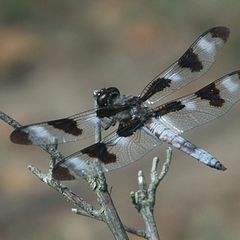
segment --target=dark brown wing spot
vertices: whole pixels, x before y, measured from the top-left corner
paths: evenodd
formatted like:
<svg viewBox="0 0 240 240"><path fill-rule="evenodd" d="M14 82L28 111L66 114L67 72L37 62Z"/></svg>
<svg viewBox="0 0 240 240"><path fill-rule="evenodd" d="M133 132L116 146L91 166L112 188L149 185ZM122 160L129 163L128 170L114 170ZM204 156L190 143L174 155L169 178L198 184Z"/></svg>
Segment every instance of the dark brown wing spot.
<svg viewBox="0 0 240 240"><path fill-rule="evenodd" d="M32 142L29 138L29 134L21 130L21 128L17 129L15 129L11 134L10 136L10 140L14 143L28 145L32 144Z"/></svg>
<svg viewBox="0 0 240 240"><path fill-rule="evenodd" d="M154 112L155 112L156 116L162 116L168 114L168 113L173 112L179 111L185 107L186 106L182 104L181 101L173 101L171 102L170 102L160 106L161 107L156 108Z"/></svg>
<svg viewBox="0 0 240 240"><path fill-rule="evenodd" d="M170 87L171 81L170 79L161 78L157 78L157 79L152 81L147 87L147 89L144 94L141 98L142 101L146 101L149 98L156 93L164 90L165 88Z"/></svg>
<svg viewBox="0 0 240 240"><path fill-rule="evenodd" d="M52 175L54 179L59 180L73 180L76 178L70 173L69 169L60 165L56 165L53 170L53 171Z"/></svg>
<svg viewBox="0 0 240 240"><path fill-rule="evenodd" d="M230 30L228 28L224 27L216 27L212 29L211 28L210 32L213 38L220 38L225 42L226 42L229 36L230 32Z"/></svg>
<svg viewBox="0 0 240 240"><path fill-rule="evenodd" d="M194 53L192 48L189 48L184 54L178 61L178 65L183 68L188 68L192 71L190 72L198 72L203 69L203 67L202 63L199 59L197 54Z"/></svg>
<svg viewBox="0 0 240 240"><path fill-rule="evenodd" d="M83 130L78 128L77 123L75 120L66 118L67 119L62 119L46 122L50 125L57 129L63 130L66 133L71 134L75 136L78 136L82 134Z"/></svg>
<svg viewBox="0 0 240 240"><path fill-rule="evenodd" d="M225 101L225 100L221 98L220 94L220 90L216 88L216 87L215 83L212 83L207 86L201 89L195 93L196 96L201 98L202 99L208 100L210 105L216 107L222 107Z"/></svg>
<svg viewBox="0 0 240 240"><path fill-rule="evenodd" d="M95 144L94 144L82 150L81 149L82 154L86 154L90 157L92 158L96 158L98 159L105 164L107 164L111 163L116 162L116 155L109 152L105 144L100 142Z"/></svg>

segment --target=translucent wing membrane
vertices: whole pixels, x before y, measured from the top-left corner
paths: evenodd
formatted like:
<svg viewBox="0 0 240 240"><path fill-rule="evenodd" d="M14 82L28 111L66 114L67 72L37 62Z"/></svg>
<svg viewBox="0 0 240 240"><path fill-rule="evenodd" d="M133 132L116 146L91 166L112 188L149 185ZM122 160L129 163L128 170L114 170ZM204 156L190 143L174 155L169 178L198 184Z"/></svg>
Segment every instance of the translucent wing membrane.
<svg viewBox="0 0 240 240"><path fill-rule="evenodd" d="M215 58L219 50L224 44L227 40L230 32L228 28L224 27L216 27L211 29L210 29L201 35L179 59L175 63L153 79L149 84L145 87L140 96L142 100L149 104L153 104L162 99L171 93L197 79L205 73L212 65L215 61Z"/></svg>
<svg viewBox="0 0 240 240"><path fill-rule="evenodd" d="M224 114L231 108L233 104L240 100L240 70L229 74L221 78L192 94L178 99L174 101L165 104L159 107L154 109L156 116L156 118L149 119L146 125L152 134L161 140L170 144L176 148L186 153L206 165L216 169L224 171L226 168L222 163L209 153L203 149L199 148L195 145L180 136L181 133L190 129L208 122Z"/></svg>
<svg viewBox="0 0 240 240"><path fill-rule="evenodd" d="M159 117L158 119L167 126L173 130L175 130L179 133L184 132L190 129L208 122L212 120L217 118L227 112L233 105L235 103L240 100L240 71L236 71L229 74L215 81L196 92L187 96L183 97L159 107L155 109L155 111Z"/></svg>
<svg viewBox="0 0 240 240"><path fill-rule="evenodd" d="M155 147L161 143L158 139L149 132L149 130L144 127L137 130L135 133L128 137L119 137L116 131L109 135L100 142L90 146L68 157L56 165L53 171L53 175L55 179L62 180L69 180L77 178L81 175L82 171L86 170L87 166L87 161L97 158L103 163L104 168L106 171L116 169L127 165L141 158Z"/></svg>
<svg viewBox="0 0 240 240"><path fill-rule="evenodd" d="M161 143L155 136L151 135L148 130L144 126L143 128L138 130L132 135L128 137L120 137L115 133L112 138L111 136L109 139L105 139L104 142L106 141L106 146L108 146L108 149L109 153L114 154L116 157L116 161L104 165L104 166L107 170L111 170L119 168L127 165L135 161L140 159L146 154Z"/></svg>
<svg viewBox="0 0 240 240"><path fill-rule="evenodd" d="M62 143L79 140L90 136L94 135L95 127L98 120L97 113L96 115L96 110L90 110L85 112L74 115L70 117L56 120L27 125L17 129L13 131L10 137L11 141L18 144L38 144L36 145L45 144L57 144Z"/></svg>
<svg viewBox="0 0 240 240"><path fill-rule="evenodd" d="M98 158L103 164L105 170L111 170L125 166L139 159L163 141L168 143L188 154L208 166L221 170L226 169L217 159L207 152L179 136L179 133L185 131L214 119L220 116L230 109L232 105L240 99L240 71L236 71L225 76L219 79L196 92L190 95L183 97L154 109L156 117L149 120L145 127L139 129L131 135L127 137L121 137L115 132L103 139L103 141L90 146L68 157L56 165L54 169L54 178L61 180L69 180L81 177L82 171L86 170L88 166L87 164L88 160Z"/></svg>
<svg viewBox="0 0 240 240"><path fill-rule="evenodd" d="M227 40L229 36L229 29L225 27L215 27L203 33L175 63L156 77L145 87L139 97L128 98L119 96L119 91L114 88L103 89L98 100L104 107L77 114L66 118L24 126L13 131L10 137L14 143L23 144L56 144L79 140L94 135L96 124L100 119L102 128L107 129L118 122L118 129L107 136L101 141L79 151L69 156L57 163L53 170L53 177L58 180L69 180L80 178L84 172L89 170L89 161L97 158L101 162L105 171L116 169L127 165L140 159L163 141L188 154L208 166L221 170L226 169L215 157L181 137L180 133L208 122L226 113L240 98L240 71L233 72L217 80L193 93L162 105L156 108L148 108L142 103L153 104L160 100L174 91L179 89L204 74L213 65L217 53Z"/></svg>

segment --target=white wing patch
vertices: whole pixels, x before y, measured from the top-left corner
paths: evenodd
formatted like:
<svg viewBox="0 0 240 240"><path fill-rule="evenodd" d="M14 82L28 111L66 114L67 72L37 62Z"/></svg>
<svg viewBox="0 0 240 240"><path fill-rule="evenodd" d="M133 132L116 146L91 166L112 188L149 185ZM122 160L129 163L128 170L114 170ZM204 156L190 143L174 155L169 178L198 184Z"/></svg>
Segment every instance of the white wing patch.
<svg viewBox="0 0 240 240"><path fill-rule="evenodd" d="M209 55L215 55L217 51L216 46L216 42L214 45L213 42L208 40L207 37L207 35L205 38L201 38L197 44L197 46L203 50L208 52Z"/></svg>
<svg viewBox="0 0 240 240"><path fill-rule="evenodd" d="M46 127L38 125L33 126L35 125L29 127L30 133L30 138L34 139L34 138L38 137L36 138L42 139L49 138L51 136L51 132L50 134L49 132L46 128Z"/></svg>
<svg viewBox="0 0 240 240"><path fill-rule="evenodd" d="M227 90L233 93L238 91L240 90L240 86L239 81L240 80L236 79L237 77L234 78L229 76L230 77L225 78L222 82L222 83Z"/></svg>
<svg viewBox="0 0 240 240"><path fill-rule="evenodd" d="M183 99L182 104L184 104L186 109L192 111L193 110L197 110L197 106L195 102L184 101Z"/></svg>

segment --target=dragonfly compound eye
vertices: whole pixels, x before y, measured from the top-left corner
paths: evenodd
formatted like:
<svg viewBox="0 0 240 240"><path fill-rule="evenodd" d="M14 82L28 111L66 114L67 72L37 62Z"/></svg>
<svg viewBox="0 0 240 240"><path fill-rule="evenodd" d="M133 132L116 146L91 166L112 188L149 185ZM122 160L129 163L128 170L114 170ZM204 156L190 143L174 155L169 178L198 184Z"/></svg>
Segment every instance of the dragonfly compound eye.
<svg viewBox="0 0 240 240"><path fill-rule="evenodd" d="M111 105L112 105L114 99L118 97L119 97L120 93L118 89L114 87L109 87L111 88L104 88L100 90L99 95L97 98L97 102L99 107L105 107Z"/></svg>

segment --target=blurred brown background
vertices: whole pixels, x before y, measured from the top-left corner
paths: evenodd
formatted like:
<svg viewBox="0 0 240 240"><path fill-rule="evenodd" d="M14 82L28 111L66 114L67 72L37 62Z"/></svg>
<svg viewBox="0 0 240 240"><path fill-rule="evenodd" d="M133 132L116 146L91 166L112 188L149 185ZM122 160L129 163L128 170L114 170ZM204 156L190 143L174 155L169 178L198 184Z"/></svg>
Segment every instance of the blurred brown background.
<svg viewBox="0 0 240 240"><path fill-rule="evenodd" d="M231 30L231 36L228 43L220 53L217 61L208 74L187 88L188 92L240 67L240 32L239 28L240 12L240 1L235 0L224 1L220 0L204 1L119 1L115 0L95 1L54 0L50 1L10 0L0 0L0 109L17 119L20 123L24 124L64 117L93 107L92 90L114 85L123 93L137 95L154 76L178 58L201 33L211 27L219 25L228 26ZM179 239L183 240L240 239L240 173L239 140L240 104L237 104L229 113L220 119L193 130L183 136L212 153L226 165L228 170L224 173L205 167L179 151L174 150L174 159L168 176L159 188L156 209L156 217L162 239L174 240ZM26 166L31 163L46 170L49 156L39 148L31 146L18 146L11 143L8 138L12 129L1 121L0 130L0 239L8 240L21 239L29 240L52 239L64 240L87 239L114 239L104 224L72 214L70 210L72 206L64 201L59 195L38 180L26 170ZM109 186L112 186L112 195L124 223L140 228L144 227L142 221L130 203L129 192L136 189L136 176L139 169L149 172L151 158L156 155L165 158L166 144L142 160L131 166L107 174ZM82 181L68 184L89 202L95 202L95 197ZM62 149L66 155L84 147L88 142L80 142L65 145Z"/></svg>

